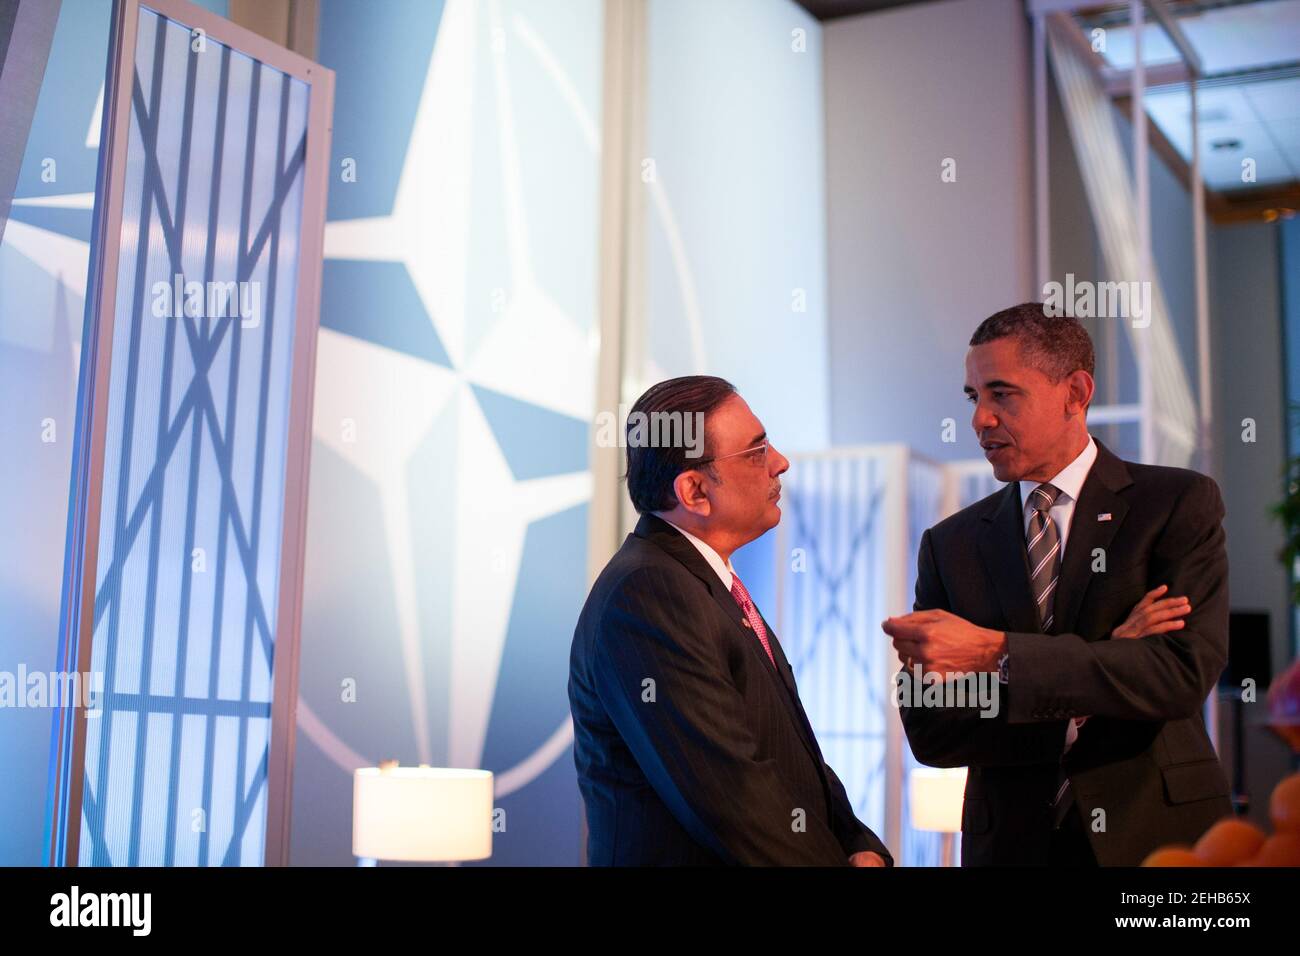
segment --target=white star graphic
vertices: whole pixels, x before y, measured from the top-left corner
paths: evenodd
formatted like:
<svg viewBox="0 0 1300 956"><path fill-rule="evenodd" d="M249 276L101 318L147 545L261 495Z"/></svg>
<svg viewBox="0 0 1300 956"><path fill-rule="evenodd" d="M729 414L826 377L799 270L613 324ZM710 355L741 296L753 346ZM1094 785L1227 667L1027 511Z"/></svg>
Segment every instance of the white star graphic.
<svg viewBox="0 0 1300 956"><path fill-rule="evenodd" d="M426 763L432 754L422 660L430 635L420 633L411 501L420 490L407 487L408 464L437 416L454 403L456 440L447 457L455 485L452 581L449 761L452 766L477 767L481 761L526 533L530 523L590 500L591 479L588 471L517 481L469 386L474 383L544 408L589 421L593 413L596 341L537 285L530 251L512 109L500 44L492 44L505 216L505 244L511 287L503 313L469 355L465 281L468 266L474 61L478 45L475 3L452 0L445 6L391 214L327 224L326 258L403 262L454 368L449 369L325 329L320 337L315 434L376 485L382 506L404 665L418 751ZM498 777L497 796L526 784L565 751L573 735L567 718L527 760ZM307 720L301 728L344 764L357 756L327 739L324 726ZM338 423L348 417L359 423L354 441L343 441ZM494 2L488 8L494 35L499 35L499 10Z"/></svg>

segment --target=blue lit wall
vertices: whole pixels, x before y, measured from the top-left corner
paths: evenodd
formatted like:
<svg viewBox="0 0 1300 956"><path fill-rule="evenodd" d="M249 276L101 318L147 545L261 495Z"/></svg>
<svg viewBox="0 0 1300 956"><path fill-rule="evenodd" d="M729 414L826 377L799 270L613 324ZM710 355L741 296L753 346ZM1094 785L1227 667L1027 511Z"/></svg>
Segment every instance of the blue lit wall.
<svg viewBox="0 0 1300 956"><path fill-rule="evenodd" d="M641 361L632 368L634 394L665 377L697 373L719 374L736 385L781 451L813 451L829 445L830 425L826 295L826 226L821 24L791 0L652 0L647 6L647 123L645 151L654 168L639 170L645 205L644 340L635 344ZM734 555L735 567L761 608L772 608L775 596L773 531Z"/></svg>
<svg viewBox="0 0 1300 956"><path fill-rule="evenodd" d="M0 672L49 671L56 659L77 383L98 146L98 99L106 66L110 0L85 0L62 5L17 184L14 204L0 246L0 437L7 465L0 472L0 602ZM52 712L49 708L0 708L0 795L0 865L38 865L45 860L44 831Z"/></svg>
<svg viewBox="0 0 1300 956"><path fill-rule="evenodd" d="M1286 351L1286 400L1291 409L1288 418L1288 456L1300 456L1300 217L1279 222L1276 228L1279 248L1278 263L1281 277L1280 290L1284 342Z"/></svg>
<svg viewBox="0 0 1300 956"><path fill-rule="evenodd" d="M711 373L731 380L767 427L773 443L786 452L826 448L830 438L826 286L826 221L822 27L792 0L652 0L647 5L647 130L640 185L645 194L645 336L641 367L631 370L644 386L673 375Z"/></svg>

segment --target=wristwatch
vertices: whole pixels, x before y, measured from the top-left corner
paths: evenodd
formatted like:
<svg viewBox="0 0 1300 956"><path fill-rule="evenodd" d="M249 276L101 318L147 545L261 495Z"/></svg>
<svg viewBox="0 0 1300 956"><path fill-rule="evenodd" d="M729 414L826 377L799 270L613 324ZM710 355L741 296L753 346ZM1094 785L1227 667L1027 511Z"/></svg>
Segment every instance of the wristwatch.
<svg viewBox="0 0 1300 956"><path fill-rule="evenodd" d="M1002 654L998 661L998 679L1001 684L1009 684L1009 652Z"/></svg>

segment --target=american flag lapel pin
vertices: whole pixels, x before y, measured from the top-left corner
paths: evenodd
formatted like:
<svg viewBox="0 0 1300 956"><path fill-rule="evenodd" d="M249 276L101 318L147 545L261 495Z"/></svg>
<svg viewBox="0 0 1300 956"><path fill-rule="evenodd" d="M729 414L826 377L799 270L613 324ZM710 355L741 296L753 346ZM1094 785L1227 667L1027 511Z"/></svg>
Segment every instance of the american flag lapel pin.
<svg viewBox="0 0 1300 956"><path fill-rule="evenodd" d="M1112 520L1112 513L1107 512L1105 513L1099 513L1097 517L1097 522L1107 522Z"/></svg>

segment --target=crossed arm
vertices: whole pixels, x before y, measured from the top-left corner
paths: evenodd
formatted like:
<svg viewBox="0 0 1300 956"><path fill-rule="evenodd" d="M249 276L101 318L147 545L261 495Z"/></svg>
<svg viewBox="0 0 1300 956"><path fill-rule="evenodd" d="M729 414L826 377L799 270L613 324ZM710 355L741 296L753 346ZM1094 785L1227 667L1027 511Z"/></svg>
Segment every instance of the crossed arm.
<svg viewBox="0 0 1300 956"><path fill-rule="evenodd" d="M1147 562L1151 579L1167 584L1167 593L1187 596L1191 610L1177 626L1169 621L1138 639L1090 641L1078 634L1004 633L978 627L952 614L936 566L930 532L923 537L919 556L916 606L918 612L886 623L898 649L931 670L994 670L1001 653L1009 653L1011 680L1002 690L1005 703L995 718L982 717L972 708L901 708L904 725L914 752L921 761L938 766L1034 764L1059 758L1067 717L1090 715L1152 721L1184 718L1196 712L1215 683L1227 657L1227 594L1222 502L1216 485L1207 478L1192 483L1179 499Z"/></svg>
<svg viewBox="0 0 1300 956"><path fill-rule="evenodd" d="M939 767L1035 765L1053 761L1060 757L1066 730L1066 720L1016 725L1008 724L1006 707L1000 707L996 716L986 717L975 707L915 707L907 703L916 701L915 694L905 693L900 701L900 713L909 744L916 758L924 764ZM921 539L914 611L940 610L951 616L950 606L935 564L931 535L928 530ZM917 654L906 654L933 670L935 661L927 656L931 651L923 639L931 633L926 624L926 630L918 632ZM995 640L991 669L986 652L979 651L978 666L969 669L993 672L999 654ZM906 673L900 676L909 691L913 677ZM999 688L1005 698L1012 693L1009 688ZM962 626L973 627L955 616ZM965 670L961 666L945 670ZM899 633L913 634L911 629Z"/></svg>
<svg viewBox="0 0 1300 956"><path fill-rule="evenodd" d="M1186 595L1192 607L1182 628L1133 640L1088 641L1079 635L1007 634L1007 647L1017 673L1008 718L1013 723L1031 721L1051 703L1074 714L1092 714L1123 719L1161 721L1194 716L1214 686L1227 660L1228 588L1222 502L1216 484L1207 478L1194 482L1180 498L1148 561L1152 581L1167 584L1171 594Z"/></svg>

